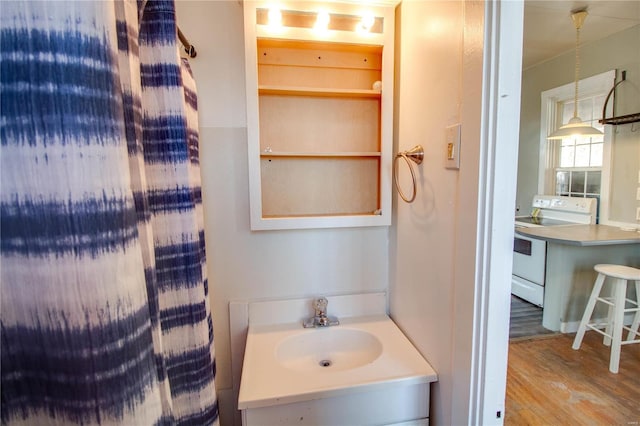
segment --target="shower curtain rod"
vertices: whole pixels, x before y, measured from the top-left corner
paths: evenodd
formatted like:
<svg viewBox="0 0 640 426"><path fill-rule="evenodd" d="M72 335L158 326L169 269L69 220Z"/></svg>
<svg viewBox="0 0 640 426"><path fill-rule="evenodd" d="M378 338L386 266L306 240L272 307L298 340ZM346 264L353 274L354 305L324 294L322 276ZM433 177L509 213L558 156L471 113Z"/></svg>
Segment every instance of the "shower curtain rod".
<svg viewBox="0 0 640 426"><path fill-rule="evenodd" d="M183 46L185 51L189 56L191 58L195 58L197 54L195 48L188 40L184 35L180 29L181 28L177 27L177 31L179 39Z"/></svg>

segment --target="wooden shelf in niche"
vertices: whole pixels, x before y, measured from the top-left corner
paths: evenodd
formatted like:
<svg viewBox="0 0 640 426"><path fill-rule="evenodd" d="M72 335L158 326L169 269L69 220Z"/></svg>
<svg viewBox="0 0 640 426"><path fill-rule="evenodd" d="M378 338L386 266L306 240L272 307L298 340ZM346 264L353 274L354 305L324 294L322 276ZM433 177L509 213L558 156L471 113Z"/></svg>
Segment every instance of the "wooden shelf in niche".
<svg viewBox="0 0 640 426"><path fill-rule="evenodd" d="M381 90L355 89L334 89L307 87L270 86L259 86L259 95L277 95L300 96L333 97L360 98L370 98L379 99L381 96Z"/></svg>
<svg viewBox="0 0 640 426"><path fill-rule="evenodd" d="M326 216L333 215L372 215L380 208L379 193L379 157L340 157L330 158L270 157L261 159L262 194L262 217Z"/></svg>
<svg viewBox="0 0 640 426"><path fill-rule="evenodd" d="M380 152L380 100L375 98L350 98L262 95L259 99L259 108L260 152L270 151L277 152Z"/></svg>
<svg viewBox="0 0 640 426"><path fill-rule="evenodd" d="M346 157L380 157L382 153L378 152L264 152L260 154L262 158L277 157Z"/></svg>
<svg viewBox="0 0 640 426"><path fill-rule="evenodd" d="M294 93L296 88L303 88L307 90L314 88L324 89L330 92L338 93L342 90L346 90L372 92L373 83L381 80L382 60L382 46L351 45L347 44L305 41L291 41L264 39L257 39L258 87L265 87L292 88Z"/></svg>

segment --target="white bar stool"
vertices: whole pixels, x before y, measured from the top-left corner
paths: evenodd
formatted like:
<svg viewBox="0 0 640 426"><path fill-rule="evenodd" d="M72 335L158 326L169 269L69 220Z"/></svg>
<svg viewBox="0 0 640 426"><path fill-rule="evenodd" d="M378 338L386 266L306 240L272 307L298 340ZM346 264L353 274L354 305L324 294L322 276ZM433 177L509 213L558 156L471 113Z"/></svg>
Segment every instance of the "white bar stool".
<svg viewBox="0 0 640 426"><path fill-rule="evenodd" d="M618 373L621 345L640 343L640 339L636 339L640 322L640 269L621 265L605 264L597 264L594 268L598 273L594 286L572 346L575 351L580 348L584 334L587 328L594 330L605 336L603 342L607 346L611 346L611 351L609 369L612 373ZM607 322L602 323L589 323L597 301L609 305ZM612 297L599 297L606 277L614 278L615 286ZM635 281L636 300L626 299L627 281ZM628 312L635 312L634 318L631 327L624 326L624 314ZM626 341L622 341L623 328L629 331ZM626 308L626 302L630 303L636 307Z"/></svg>

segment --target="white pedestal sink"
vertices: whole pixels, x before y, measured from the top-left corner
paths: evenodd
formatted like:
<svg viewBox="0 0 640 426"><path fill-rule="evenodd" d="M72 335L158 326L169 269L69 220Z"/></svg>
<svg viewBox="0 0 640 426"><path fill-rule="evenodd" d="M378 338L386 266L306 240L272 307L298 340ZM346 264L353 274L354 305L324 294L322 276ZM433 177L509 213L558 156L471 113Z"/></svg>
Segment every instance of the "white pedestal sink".
<svg viewBox="0 0 640 426"><path fill-rule="evenodd" d="M415 424L427 424L429 413L429 385L438 379L435 372L386 314L362 317L340 318L340 325L324 328L306 329L298 322L285 324L249 325L238 403L245 425L343 425L348 424L367 425L396 424L413 420Z"/></svg>

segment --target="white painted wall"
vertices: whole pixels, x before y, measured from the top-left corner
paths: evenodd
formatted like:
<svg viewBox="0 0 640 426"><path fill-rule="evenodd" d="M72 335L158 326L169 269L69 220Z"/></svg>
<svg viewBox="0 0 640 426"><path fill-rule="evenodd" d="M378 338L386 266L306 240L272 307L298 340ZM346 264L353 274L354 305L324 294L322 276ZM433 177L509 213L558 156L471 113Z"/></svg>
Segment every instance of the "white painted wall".
<svg viewBox="0 0 640 426"><path fill-rule="evenodd" d="M469 394L468 383L471 365L475 253L482 70L483 4L472 2L421 2L405 1L399 9L401 34L399 44L397 141L399 151L421 142L425 149L425 161L420 167L417 201L409 205L400 201L397 206L391 256L392 273L390 299L391 315L433 365L441 378L433 388L432 406L433 424L456 424L467 421ZM445 126L462 122L461 169L457 171L445 169Z"/></svg>
<svg viewBox="0 0 640 426"><path fill-rule="evenodd" d="M463 8L461 2L404 2L396 9L398 17L396 43L396 95L398 99L396 110L396 143L398 151L406 150L417 144L422 144L425 150L425 160L418 168L417 198L411 205L397 199L393 220L391 259L390 314L439 374L439 382L432 385L431 411L433 424L451 424L452 372L452 339L454 327L454 301L453 296L456 219L454 213L457 207L459 173L444 169L444 137L445 127L460 121L460 113L463 34ZM411 188L410 176L405 171L400 182L403 188ZM460 165L464 171L469 163L464 150ZM465 146L471 133L465 126L462 131Z"/></svg>
<svg viewBox="0 0 640 426"><path fill-rule="evenodd" d="M515 162L518 147L512 142L517 134L520 97L520 67L523 6L521 2L499 2L404 1L398 11L400 34L398 38L396 143L400 151L419 143L425 147L425 161L420 167L417 198L413 204L396 203L391 249L390 313L394 319L439 373L439 382L432 387L432 424L501 424L504 414L513 223L511 204L515 199ZM463 123L459 172L444 167L446 149L445 127L458 122ZM403 185L411 185L406 174Z"/></svg>
<svg viewBox="0 0 640 426"><path fill-rule="evenodd" d="M249 226L249 201L244 76L244 54L242 4L237 1L179 1L175 2L179 27L198 51L198 56L190 61L197 82L200 126L200 155L207 249L208 277L212 304L217 368L216 386L219 391L222 425L232 425L234 399L232 389L228 301L299 297L388 290L389 232L388 227L289 231L273 231L251 232Z"/></svg>

